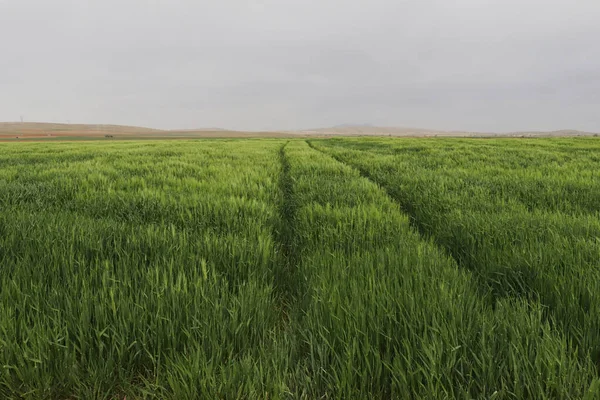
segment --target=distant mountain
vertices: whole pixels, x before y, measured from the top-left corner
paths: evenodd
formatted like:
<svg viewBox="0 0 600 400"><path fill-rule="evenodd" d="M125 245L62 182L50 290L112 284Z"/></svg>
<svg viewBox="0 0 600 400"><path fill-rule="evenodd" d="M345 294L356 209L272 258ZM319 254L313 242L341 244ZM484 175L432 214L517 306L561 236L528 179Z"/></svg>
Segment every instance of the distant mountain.
<svg viewBox="0 0 600 400"><path fill-rule="evenodd" d="M169 132L212 132L227 131L226 129L213 127L209 127L210 128L185 129L177 129L169 130Z"/></svg>
<svg viewBox="0 0 600 400"><path fill-rule="evenodd" d="M552 131L525 131L500 133L457 131L447 131L417 128L397 127L380 127L369 124L342 124L327 128L320 128L307 130L285 131L253 132L232 131L219 128L206 128L175 130L163 130L132 126L97 124L70 124L26 122L0 122L0 139L5 140L11 139L75 137L97 137L104 138L105 136L127 138L138 136L155 137L189 138L194 137L283 137L303 135L310 136L387 136L410 137L540 137L581 136L599 136L598 133L587 132L569 129Z"/></svg>
<svg viewBox="0 0 600 400"><path fill-rule="evenodd" d="M521 137L576 136L590 136L599 135L595 133L573 130L541 131L523 131L499 133L487 132L449 131L417 128L397 127L380 127L367 124L360 125L352 124L343 124L327 128L320 128L308 130L295 131L296 134L335 136L397 136L434 137L438 136L459 137L496 137L494 136Z"/></svg>
<svg viewBox="0 0 600 400"><path fill-rule="evenodd" d="M374 127L374 125L366 123L364 124L344 124L336 125L332 128L365 128Z"/></svg>
<svg viewBox="0 0 600 400"><path fill-rule="evenodd" d="M274 131L270 132L249 132L233 131L216 128L204 128L180 130L161 130L142 127L98 124L68 124L25 122L0 122L0 140L43 140L80 138L99 139L119 138L123 139L148 138L204 138L237 137L241 138L250 137L293 137L293 134Z"/></svg>
<svg viewBox="0 0 600 400"><path fill-rule="evenodd" d="M160 130L141 127L116 125L94 124L73 124L51 123L29 122L22 123L20 122L0 122L0 134L4 135L9 134L34 135L50 135L54 134L59 135L71 134L75 133L84 135L87 134L131 134L152 133L163 132Z"/></svg>
<svg viewBox="0 0 600 400"><path fill-rule="evenodd" d="M380 127L367 124L358 125L354 124L344 124L326 128L319 128L300 132L305 133L313 133L337 135L391 135L395 136L400 135L412 135L410 134L422 135L428 133L433 133L434 131L423 129L414 128L392 127Z"/></svg>

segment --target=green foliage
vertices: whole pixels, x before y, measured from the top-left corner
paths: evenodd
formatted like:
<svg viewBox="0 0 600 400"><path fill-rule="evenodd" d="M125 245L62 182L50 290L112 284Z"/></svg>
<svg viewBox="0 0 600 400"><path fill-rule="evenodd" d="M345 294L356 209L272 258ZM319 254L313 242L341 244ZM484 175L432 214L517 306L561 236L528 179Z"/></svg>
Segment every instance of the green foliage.
<svg viewBox="0 0 600 400"><path fill-rule="evenodd" d="M359 169L363 174L384 187L409 215L417 228L447 250L460 264L474 273L483 288L492 290L495 299L520 297L543 304L545 320L565 333L582 359L591 359L600 366L600 196L599 142L594 139L514 140L413 140L393 141L376 139L367 141L347 140L313 142L314 146Z"/></svg>
<svg viewBox="0 0 600 400"><path fill-rule="evenodd" d="M409 220L380 188L353 169L300 143L292 143L286 147L298 203L296 230L302 255L299 267L310 288L310 299L299 331L309 355L308 372L315 382L308 392L310 398L498 398L511 399L534 398L582 398L596 379L596 370L590 359L580 361L566 337L544 318L544 306L537 302L508 297L494 303L491 291L479 288L472 272L460 268L431 242L422 239L409 225Z"/></svg>
<svg viewBox="0 0 600 400"><path fill-rule="evenodd" d="M597 365L600 339L600 233L597 141L572 139L517 141L344 139L340 140L229 140L0 144L0 398L52 398L112 399L135 398L269 398L592 399L600 397Z"/></svg>
<svg viewBox="0 0 600 400"><path fill-rule="evenodd" d="M101 398L157 396L174 398L215 397L231 398L253 393L259 397L283 392L287 347L275 341L281 318L273 282L278 263L278 246L273 237L281 222L277 210L282 200L277 184L281 169L278 156L279 142L218 142L157 142L105 144L6 145L2 147L0 236L0 397L51 398Z"/></svg>

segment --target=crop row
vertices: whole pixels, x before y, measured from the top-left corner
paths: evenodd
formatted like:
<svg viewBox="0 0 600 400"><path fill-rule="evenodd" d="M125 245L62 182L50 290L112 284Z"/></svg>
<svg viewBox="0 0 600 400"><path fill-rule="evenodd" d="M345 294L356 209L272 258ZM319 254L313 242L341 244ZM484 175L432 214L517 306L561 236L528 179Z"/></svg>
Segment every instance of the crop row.
<svg viewBox="0 0 600 400"><path fill-rule="evenodd" d="M262 361L267 365L278 356L274 334L281 322L278 294L274 288L279 252L275 237L280 224L278 209L282 200L278 187L281 168L278 156L279 142L248 143L243 146L233 142L210 143L190 147L182 143L147 142L107 146L103 144L3 147L0 175L0 351L0 397L24 396L30 398L111 398L122 395L190 398L211 395L234 397L239 391L264 393L277 378L263 372ZM286 369L270 369L275 374Z"/></svg>
<svg viewBox="0 0 600 400"><path fill-rule="evenodd" d="M593 152L599 146L595 140L564 140L523 142L469 142L454 147L450 141L404 141L400 144L384 140L362 141L346 140L313 143L316 147L357 168L388 191L411 216L416 227L447 250L458 262L476 275L482 287L491 289L496 298L517 297L540 302L545 308L545 319L563 331L583 359L591 359L600 366L600 224L595 199L599 192L590 191L597 186L598 160ZM548 165L543 159L563 160L556 165ZM519 168L510 168L515 163L521 163ZM536 201L535 192L542 200ZM582 190L571 190L580 186Z"/></svg>
<svg viewBox="0 0 600 400"><path fill-rule="evenodd" d="M286 147L297 205L295 224L296 249L300 254L298 265L299 275L307 281L307 296L299 331L309 357L307 366L313 385L308 397L373 398L543 398L581 398L597 383L595 367L590 360L579 360L565 337L545 321L540 304L510 298L502 299L493 305L489 294L480 290L470 271L458 268L454 261L410 228L408 219L382 190L355 170L301 143L293 142Z"/></svg>

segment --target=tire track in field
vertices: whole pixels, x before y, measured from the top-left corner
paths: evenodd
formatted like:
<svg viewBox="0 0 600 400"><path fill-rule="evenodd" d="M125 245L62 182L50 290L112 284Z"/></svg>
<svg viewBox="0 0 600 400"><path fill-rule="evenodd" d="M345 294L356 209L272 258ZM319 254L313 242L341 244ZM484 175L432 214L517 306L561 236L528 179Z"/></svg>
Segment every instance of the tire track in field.
<svg viewBox="0 0 600 400"><path fill-rule="evenodd" d="M425 226L418 221L411 206L402 202L389 190L387 186L383 185L371 176L367 170L350 164L343 160L338 156L323 150L313 145L310 140L305 140L310 148L332 158L337 161L359 172L360 176L368 180L384 191L389 198L397 205L404 214L408 216L410 227L419 234L422 240L429 240L444 254L451 258L458 267L467 269L472 271L472 268L468 268L461 260L453 250L444 246L438 242L437 238L428 231ZM482 298L491 300L490 306L495 307L495 299L490 295L489 286L484 283L475 275L477 286Z"/></svg>
<svg viewBox="0 0 600 400"><path fill-rule="evenodd" d="M492 281L482 275L478 268L468 261L460 251L461 250L453 246L445 243L438 238L433 228L429 227L418 218L417 213L413 205L404 201L388 186L372 176L368 170L358 165L354 165L347 162L337 155L321 149L307 140L307 144L313 149L331 157L337 161L345 165L358 171L362 177L372 182L382 189L400 208L402 212L408 216L410 225L424 239L428 239L433 243L445 254L452 258L458 267L472 272L477 283L478 289L482 297L488 299L492 308L495 309L496 303L499 299L510 297L519 297L531 300L528 296L529 290L518 287L522 295L516 296L513 294L499 293L493 289Z"/></svg>
<svg viewBox="0 0 600 400"><path fill-rule="evenodd" d="M403 213L409 217L410 226L424 238L431 238L431 235L419 224L410 208L410 206L401 202L389 191L387 187L381 184L370 175L368 171L362 168L349 164L345 161L336 155L320 149L312 144L311 140L306 140L306 142L310 148L336 160L338 162L358 171L362 177L368 180L384 191L389 198L397 205L398 205ZM454 260L458 263L458 260Z"/></svg>
<svg viewBox="0 0 600 400"><path fill-rule="evenodd" d="M287 142L280 148L279 157L281 165L281 171L279 183L279 188L282 194L282 199L279 210L281 225L277 230L276 239L279 244L280 250L280 257L278 257L276 268L274 272L275 290L279 296L282 303L282 311L286 320L290 320L290 311L292 311L294 303L301 303L300 298L304 292L303 284L304 280L299 277L298 267L299 259L299 251L296 238L296 231L295 224L298 205L294 193L294 185L290 170L291 168L285 149L289 142Z"/></svg>
<svg viewBox="0 0 600 400"><path fill-rule="evenodd" d="M307 140L307 144L313 149L322 153L349 167L358 171L362 177L372 182L382 189L400 208L409 218L409 223L414 230L419 233L422 238L426 238L430 240L445 254L452 258L459 268L463 268L472 272L476 282L479 291L482 297L488 301L493 311L496 309L497 301L504 298L513 297L517 298L521 297L531 301L527 294L536 292L530 288L522 289L522 295L518 295L494 292L488 280L478 272L476 266L462 259L461 255L456 248L442 243L431 230L416 217L417 215L413 206L404 202L388 188L388 186L373 178L369 171L359 166L352 165L335 154L322 150ZM564 335L573 339L576 338L553 319L554 317L552 313L542 299L533 297L534 301L538 301L546 307L543 318ZM596 349L584 357L591 357L596 366L598 375L600 375L600 351Z"/></svg>

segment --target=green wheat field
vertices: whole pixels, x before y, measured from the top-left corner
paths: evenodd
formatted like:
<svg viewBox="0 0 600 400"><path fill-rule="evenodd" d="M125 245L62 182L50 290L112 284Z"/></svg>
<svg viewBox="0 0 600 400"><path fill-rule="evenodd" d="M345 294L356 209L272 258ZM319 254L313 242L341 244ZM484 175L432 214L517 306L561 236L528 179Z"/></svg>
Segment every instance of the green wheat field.
<svg viewBox="0 0 600 400"><path fill-rule="evenodd" d="M337 138L308 140L290 139L20 143L0 143L0 399L600 399L600 138L513 139L445 139Z"/></svg>

